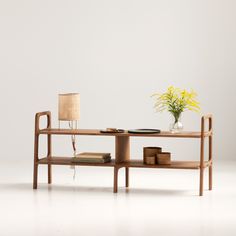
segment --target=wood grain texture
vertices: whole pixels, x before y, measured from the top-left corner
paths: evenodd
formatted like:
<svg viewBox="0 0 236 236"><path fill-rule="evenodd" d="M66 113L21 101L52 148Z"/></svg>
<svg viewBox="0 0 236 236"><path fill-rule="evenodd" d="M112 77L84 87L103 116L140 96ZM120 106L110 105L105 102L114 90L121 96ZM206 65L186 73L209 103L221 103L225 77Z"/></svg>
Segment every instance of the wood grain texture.
<svg viewBox="0 0 236 236"><path fill-rule="evenodd" d="M115 143L115 157L116 163L119 163L130 159L130 140L129 136L116 136Z"/></svg>

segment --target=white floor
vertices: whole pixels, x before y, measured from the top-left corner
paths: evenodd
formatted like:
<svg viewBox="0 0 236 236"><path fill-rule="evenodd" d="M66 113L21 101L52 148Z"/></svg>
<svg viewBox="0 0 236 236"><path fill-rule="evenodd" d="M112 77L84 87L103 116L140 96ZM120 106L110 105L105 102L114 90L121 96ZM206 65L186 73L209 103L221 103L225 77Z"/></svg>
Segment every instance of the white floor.
<svg viewBox="0 0 236 236"><path fill-rule="evenodd" d="M203 197L198 197L199 172L192 170L180 170L130 169L130 190L125 190L124 185L124 171L120 170L119 189L119 194L112 194L113 170L109 168L81 167L77 170L76 180L73 182L73 171L67 167L57 166L53 168L53 183L50 187L46 183L46 166L39 167L39 190L32 190L32 166L28 164L18 164L2 163L0 177L0 235L4 236L13 235L31 235L40 236L55 235L59 236L64 235L100 235L107 236L144 235L148 236L157 235L163 236L168 235L186 235L190 236L199 235L224 235L228 236L236 234L236 161L215 162L214 175L214 188L211 192L206 190ZM207 170L205 176L207 190Z"/></svg>

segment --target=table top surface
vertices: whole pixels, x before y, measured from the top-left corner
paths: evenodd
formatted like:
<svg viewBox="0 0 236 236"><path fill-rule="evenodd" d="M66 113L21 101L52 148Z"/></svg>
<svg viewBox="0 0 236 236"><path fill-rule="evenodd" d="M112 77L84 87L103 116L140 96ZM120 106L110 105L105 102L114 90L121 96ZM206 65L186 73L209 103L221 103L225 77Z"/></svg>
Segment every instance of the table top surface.
<svg viewBox="0 0 236 236"><path fill-rule="evenodd" d="M126 136L149 137L167 137L186 138L201 138L201 132L191 131L182 131L178 133L173 133L169 131L161 131L160 133L148 134L140 134L128 133L127 129L124 133L101 133L99 129L61 129L49 128L47 129L43 129L39 130L39 134L44 134L63 135L86 135L105 136ZM212 135L212 132L206 131L208 132L204 132L204 137L206 137Z"/></svg>

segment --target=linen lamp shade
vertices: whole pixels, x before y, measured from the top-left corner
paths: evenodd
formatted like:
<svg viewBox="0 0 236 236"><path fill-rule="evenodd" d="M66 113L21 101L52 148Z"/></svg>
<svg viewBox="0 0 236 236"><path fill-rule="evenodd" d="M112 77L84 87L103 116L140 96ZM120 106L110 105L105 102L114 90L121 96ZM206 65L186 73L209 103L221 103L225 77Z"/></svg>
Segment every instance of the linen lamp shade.
<svg viewBox="0 0 236 236"><path fill-rule="evenodd" d="M66 121L74 121L79 120L80 114L80 94L78 93L69 93L65 94L59 94L59 105L58 109L59 113L59 120Z"/></svg>

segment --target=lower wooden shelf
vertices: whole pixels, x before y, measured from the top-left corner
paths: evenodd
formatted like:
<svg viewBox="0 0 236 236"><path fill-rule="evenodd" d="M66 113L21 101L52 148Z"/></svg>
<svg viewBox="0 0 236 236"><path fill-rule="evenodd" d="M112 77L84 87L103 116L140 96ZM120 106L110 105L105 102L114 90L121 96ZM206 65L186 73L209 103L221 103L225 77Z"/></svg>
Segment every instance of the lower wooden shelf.
<svg viewBox="0 0 236 236"><path fill-rule="evenodd" d="M159 164L152 165L144 164L142 160L129 160L131 161L126 161L119 164L120 166L125 167L142 168L161 168L178 169L199 169L200 167L200 162L198 161L172 161L171 164L163 165L157 165ZM210 164L210 162L209 161L205 161L204 164L204 168L208 167Z"/></svg>
<svg viewBox="0 0 236 236"><path fill-rule="evenodd" d="M70 165L89 166L93 166L112 167L116 166L120 167L141 168L158 168L179 169L199 169L200 167L200 162L198 161L172 161L171 164L165 165L157 165L159 164L152 165L144 164L142 160L134 160L134 159L127 161L119 163L115 163L115 160L112 159L111 162L103 163L83 163L73 162L73 158L69 157L52 157L48 158L46 157L38 160L38 164L42 164L63 165ZM204 168L210 166L211 162L205 160L204 164Z"/></svg>
<svg viewBox="0 0 236 236"><path fill-rule="evenodd" d="M99 166L110 167L114 167L115 165L115 160L111 160L110 162L104 163L83 163L73 162L73 158L71 157L56 157L55 156L48 158L46 157L38 160L38 164L43 164L60 165L71 165L88 166Z"/></svg>

